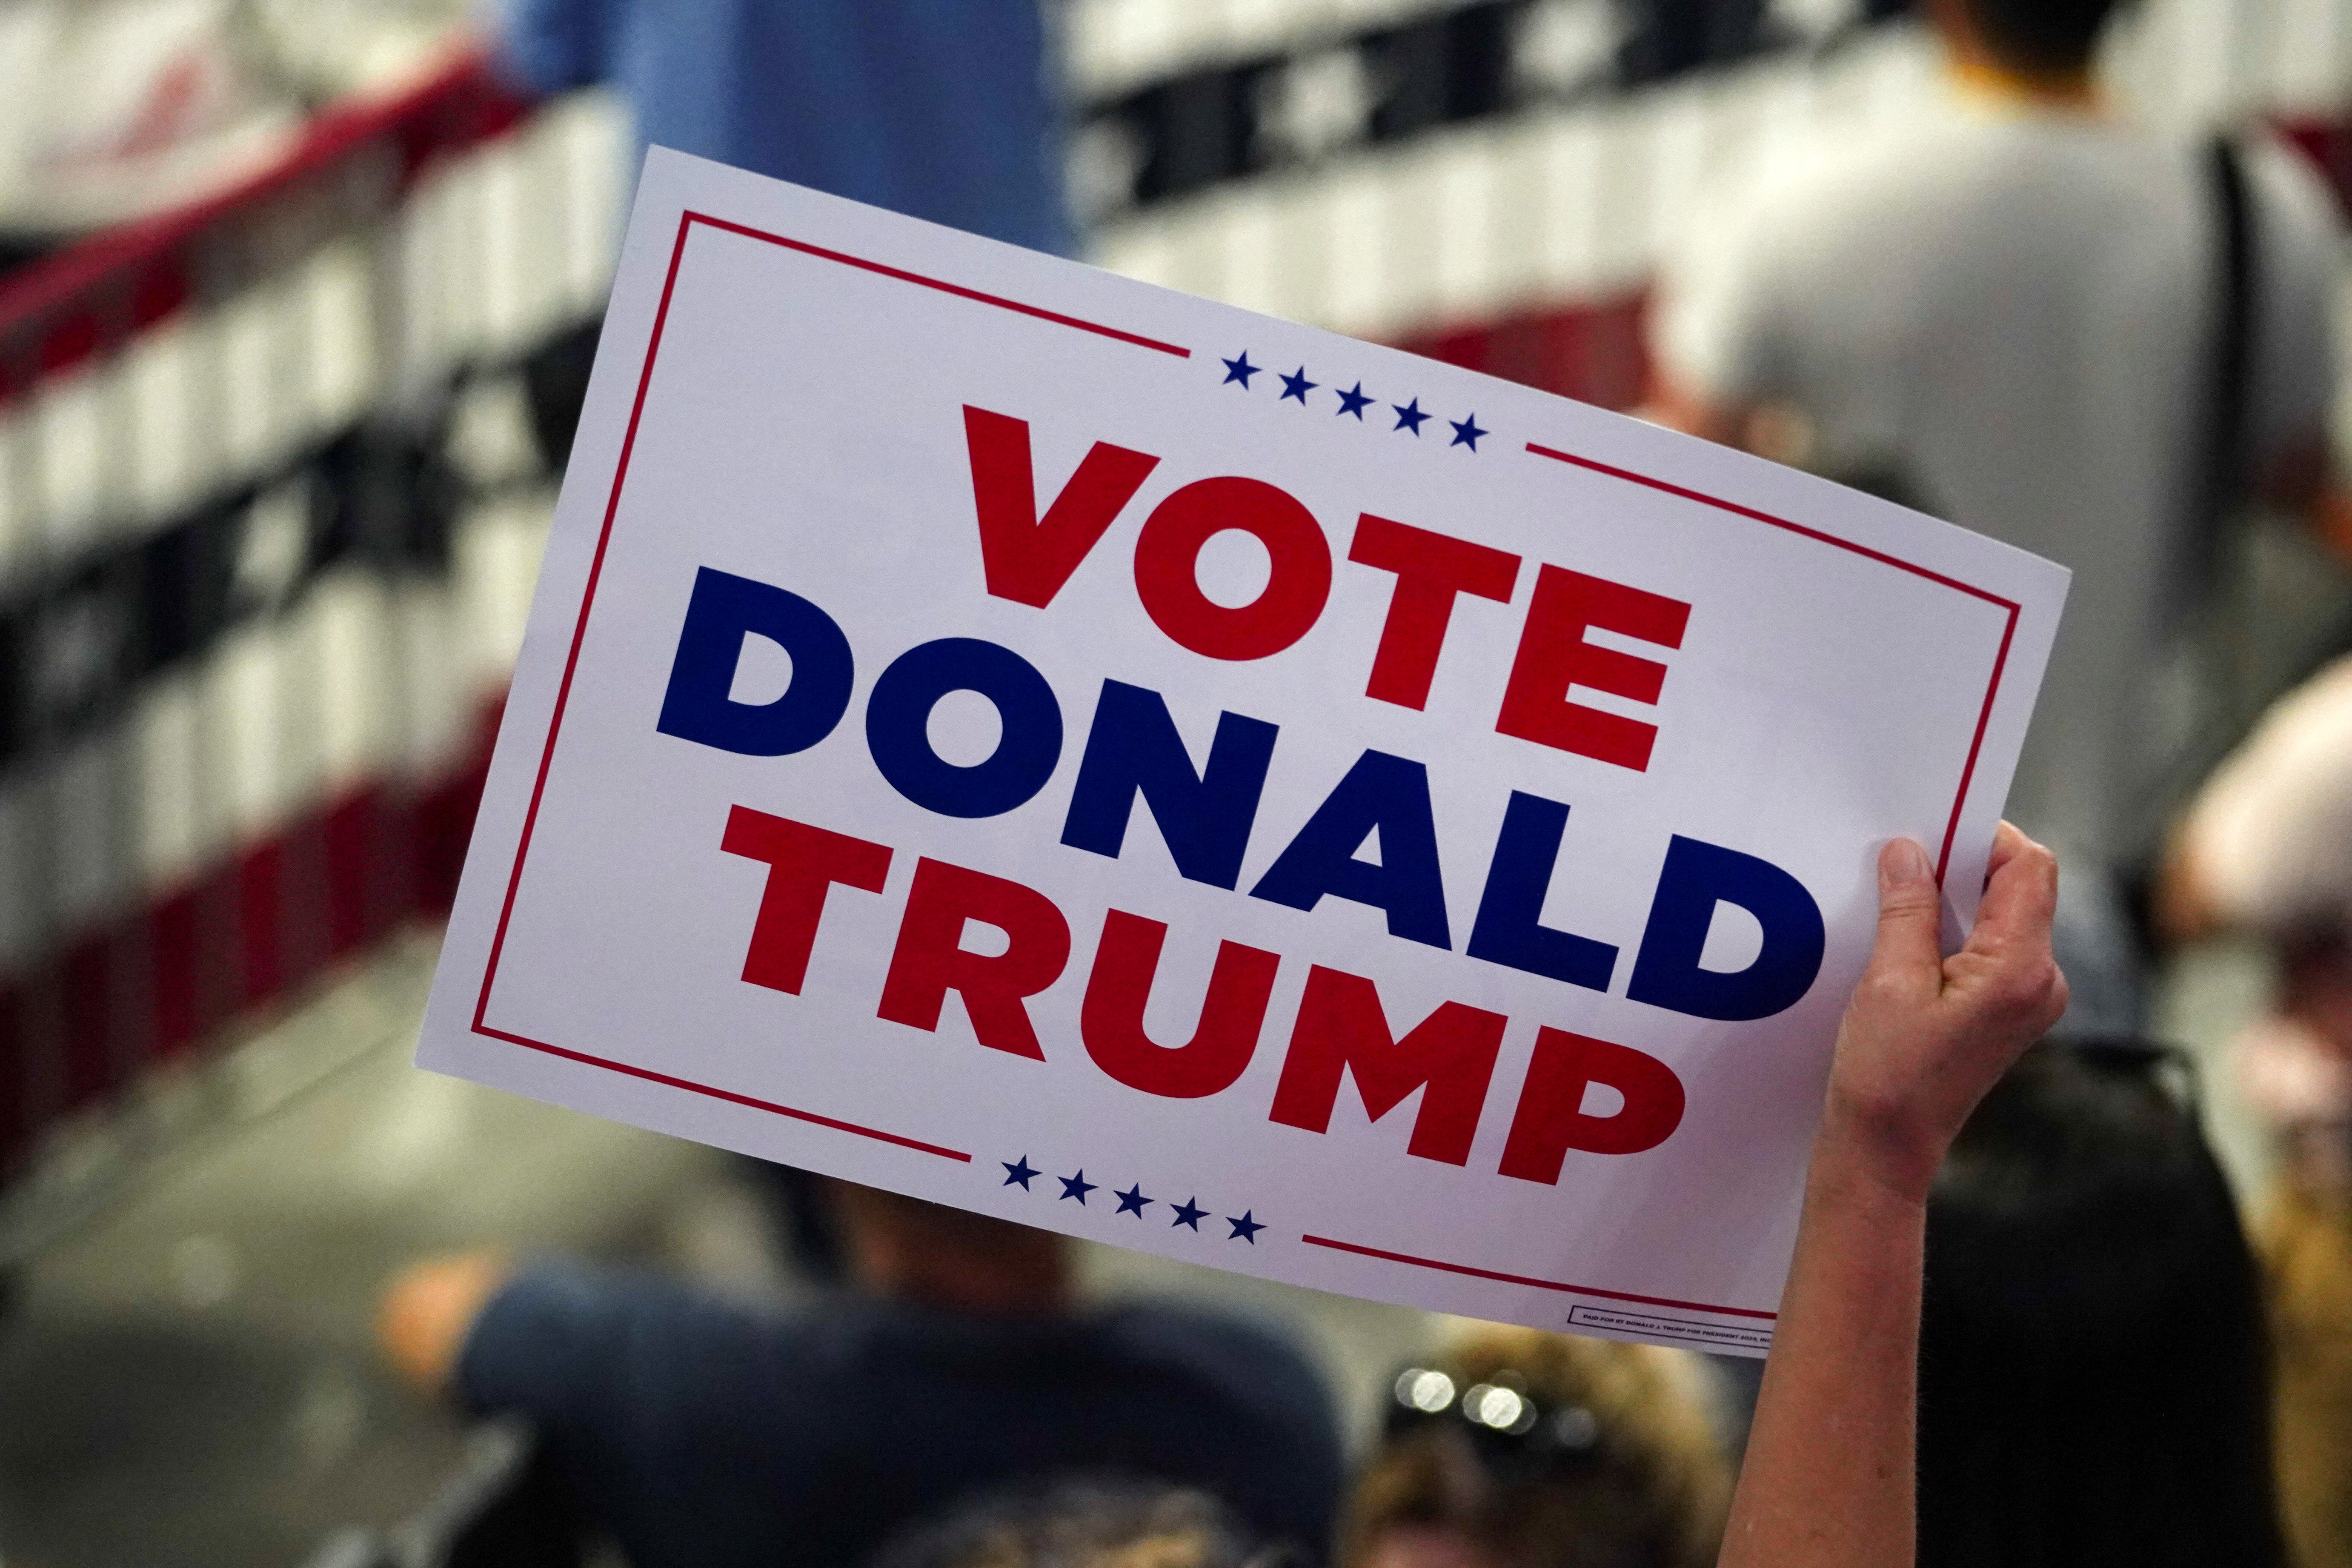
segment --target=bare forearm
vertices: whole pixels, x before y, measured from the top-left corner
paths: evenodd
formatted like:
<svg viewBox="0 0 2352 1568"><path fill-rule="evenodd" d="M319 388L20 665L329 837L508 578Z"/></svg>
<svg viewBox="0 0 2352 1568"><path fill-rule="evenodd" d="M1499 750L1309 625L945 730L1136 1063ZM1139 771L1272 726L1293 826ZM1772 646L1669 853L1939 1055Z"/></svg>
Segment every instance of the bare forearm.
<svg viewBox="0 0 2352 1568"><path fill-rule="evenodd" d="M1724 1568L1899 1568L1913 1562L1916 1373L1925 1215L1923 1200L1875 1173L1855 1142L1825 1131L1811 1172L1795 1258L1720 1560Z"/></svg>
<svg viewBox="0 0 2352 1568"><path fill-rule="evenodd" d="M1966 942L1948 957L1939 949L1941 894L1923 847L1907 838L1890 841L1879 855L1880 923L1872 960L1842 1019L1822 1126L1815 1141L1798 1243L1721 1562L1723 1568L1906 1568L1915 1561L1916 1371L1927 1190L1945 1152L1987 1089L2065 1010L2066 986L2049 952L2058 869L2050 853L2005 823L1997 832L1984 895Z"/></svg>

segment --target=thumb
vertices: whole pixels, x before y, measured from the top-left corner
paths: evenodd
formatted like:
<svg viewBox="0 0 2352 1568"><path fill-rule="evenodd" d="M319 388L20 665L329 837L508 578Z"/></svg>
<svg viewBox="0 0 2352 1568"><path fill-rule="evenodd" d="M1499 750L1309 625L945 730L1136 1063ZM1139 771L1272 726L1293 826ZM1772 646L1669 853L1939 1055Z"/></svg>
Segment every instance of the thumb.
<svg viewBox="0 0 2352 1568"><path fill-rule="evenodd" d="M1939 940L1941 895L1926 852L1915 840L1898 837L1883 847L1878 862L1880 910L1875 946L1870 966L1875 972L1926 973L1940 987L1942 964Z"/></svg>

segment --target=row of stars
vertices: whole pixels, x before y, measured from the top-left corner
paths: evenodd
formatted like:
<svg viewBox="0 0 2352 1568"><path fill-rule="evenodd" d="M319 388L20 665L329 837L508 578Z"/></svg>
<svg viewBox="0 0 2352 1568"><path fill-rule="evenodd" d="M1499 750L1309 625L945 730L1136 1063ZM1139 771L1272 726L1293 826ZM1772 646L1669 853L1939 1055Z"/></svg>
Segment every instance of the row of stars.
<svg viewBox="0 0 2352 1568"><path fill-rule="evenodd" d="M1364 393L1360 379L1350 390L1333 389L1339 404L1336 416L1350 416L1364 423L1364 410L1381 400ZM1324 384L1308 379L1303 363L1293 373L1276 376L1283 388L1278 400L1295 400L1308 407L1307 393ZM1422 426L1433 416L1419 408L1417 395L1405 405L1388 404L1397 416L1391 431L1408 431L1419 438ZM1266 368L1251 363L1245 350L1236 357L1220 361L1227 371L1222 384L1240 384L1245 392L1251 388L1251 378ZM1465 447L1476 454L1478 439L1492 433L1476 425L1475 412L1462 421L1444 420L1454 432L1450 447Z"/></svg>
<svg viewBox="0 0 2352 1568"><path fill-rule="evenodd" d="M1061 1183L1060 1202L1074 1199L1085 1206L1088 1194L1103 1185L1087 1180L1082 1167L1072 1176L1048 1178ZM1142 1194L1139 1181L1125 1192L1113 1191L1118 1203L1117 1214L1129 1214L1141 1219L1145 1209L1161 1201ZM1024 1154L1015 1162L1000 1162L1006 1173L1003 1185L1019 1185L1024 1192L1032 1190L1030 1183L1044 1173L1029 1164ZM1255 1234L1266 1226L1254 1218L1254 1211L1246 1208L1243 1216L1222 1216L1232 1228L1227 1239L1242 1239L1255 1246ZM1171 1226L1181 1226L1200 1233L1202 1220L1210 1216L1210 1211L1198 1207L1196 1196L1174 1206Z"/></svg>

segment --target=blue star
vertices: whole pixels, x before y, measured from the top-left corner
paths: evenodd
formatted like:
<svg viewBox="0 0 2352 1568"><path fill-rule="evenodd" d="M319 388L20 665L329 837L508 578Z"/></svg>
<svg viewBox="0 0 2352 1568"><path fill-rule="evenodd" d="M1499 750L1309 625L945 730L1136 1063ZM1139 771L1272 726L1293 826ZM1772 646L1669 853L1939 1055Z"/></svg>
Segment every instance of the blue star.
<svg viewBox="0 0 2352 1568"><path fill-rule="evenodd" d="M1184 1204L1176 1207L1171 1226L1180 1225L1199 1231L1200 1222L1210 1212L1197 1206L1195 1199L1188 1199Z"/></svg>
<svg viewBox="0 0 2352 1568"><path fill-rule="evenodd" d="M1307 380L1303 363L1296 373L1279 377L1285 389L1281 395L1282 399L1295 399L1305 405L1307 402L1306 393L1321 384Z"/></svg>
<svg viewBox="0 0 2352 1568"><path fill-rule="evenodd" d="M1227 1223L1233 1227L1228 1239L1244 1239L1255 1247L1255 1234L1266 1227L1263 1223L1254 1221L1253 1211L1245 1209L1244 1215L1237 1219L1227 1215Z"/></svg>
<svg viewBox="0 0 2352 1568"><path fill-rule="evenodd" d="M1087 1183L1082 1168L1075 1176L1067 1178L1058 1178L1064 1189L1060 1197L1065 1200L1075 1198L1084 1205L1087 1201L1087 1195L1098 1184Z"/></svg>
<svg viewBox="0 0 2352 1568"><path fill-rule="evenodd" d="M1246 391L1250 384L1250 377L1258 372L1262 367L1251 364L1244 351L1237 358L1222 360L1228 372L1222 385L1239 382Z"/></svg>
<svg viewBox="0 0 2352 1568"><path fill-rule="evenodd" d="M1418 409L1418 401L1416 397L1405 405L1390 405L1397 413L1397 421L1392 430L1409 429L1418 437L1421 424L1426 421L1431 416Z"/></svg>
<svg viewBox="0 0 2352 1568"><path fill-rule="evenodd" d="M1475 417L1474 413L1463 421L1448 421L1454 432L1454 437L1450 446L1468 446L1474 453L1477 450L1476 444L1478 438L1491 433L1475 425Z"/></svg>
<svg viewBox="0 0 2352 1568"><path fill-rule="evenodd" d="M1143 1208L1155 1202L1141 1194L1139 1181L1129 1190L1116 1194L1118 1200L1118 1214L1133 1214L1140 1218Z"/></svg>
<svg viewBox="0 0 2352 1568"><path fill-rule="evenodd" d="M1339 415L1353 415L1360 423L1363 418L1362 409L1377 400L1370 395L1362 394L1360 380L1353 389L1337 393L1341 405L1338 411Z"/></svg>
<svg viewBox="0 0 2352 1568"><path fill-rule="evenodd" d="M1003 1185L1017 1185L1028 1192L1030 1181L1040 1173L1034 1168L1029 1166L1024 1154L1015 1163L1001 1163L1007 1173Z"/></svg>

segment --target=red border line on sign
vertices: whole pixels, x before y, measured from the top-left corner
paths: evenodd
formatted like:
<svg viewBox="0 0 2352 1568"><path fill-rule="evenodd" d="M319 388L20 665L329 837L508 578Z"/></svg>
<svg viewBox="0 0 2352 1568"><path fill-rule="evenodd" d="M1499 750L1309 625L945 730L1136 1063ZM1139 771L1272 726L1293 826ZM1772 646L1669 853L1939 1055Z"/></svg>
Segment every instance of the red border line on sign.
<svg viewBox="0 0 2352 1568"><path fill-rule="evenodd" d="M1864 556L1964 593L2014 612L2020 608L2017 603L1986 590L1836 535L1663 480L1529 442L1526 448L1533 454L1651 488L1807 537Z"/></svg>
<svg viewBox="0 0 2352 1568"><path fill-rule="evenodd" d="M1391 1262L1494 1281L1637 1304L1702 1311L1714 1314L1769 1321L1777 1321L1777 1313L1635 1294L1527 1277L1410 1255L1311 1235L1300 1237L1305 1244Z"/></svg>
<svg viewBox="0 0 2352 1568"><path fill-rule="evenodd" d="M593 1056L478 1025L474 1032L523 1047L757 1110L963 1163L971 1163L971 1154L887 1131L761 1100L622 1062Z"/></svg>
<svg viewBox="0 0 2352 1568"><path fill-rule="evenodd" d="M694 226L700 224L961 298L1181 358L1192 357L1184 348L687 210L682 213L596 544L492 942L471 1026L472 1033L587 1065L930 1154L969 1163L968 1153L515 1035L486 1025L486 1015L568 702L688 241Z"/></svg>
<svg viewBox="0 0 2352 1568"><path fill-rule="evenodd" d="M2020 604L1986 590L1854 542L1748 507L1634 471L1619 468L1528 441L1525 448L1531 454L1667 493L1847 551L1997 605L2006 611L2006 623L1937 858L1937 879L1943 881L1990 720L2001 682L2021 611Z"/></svg>

